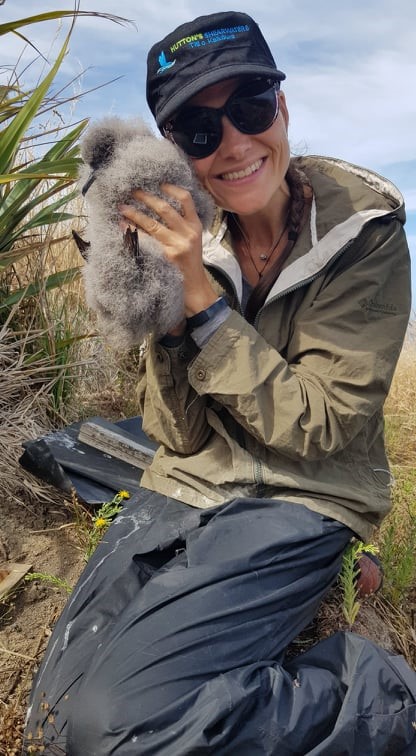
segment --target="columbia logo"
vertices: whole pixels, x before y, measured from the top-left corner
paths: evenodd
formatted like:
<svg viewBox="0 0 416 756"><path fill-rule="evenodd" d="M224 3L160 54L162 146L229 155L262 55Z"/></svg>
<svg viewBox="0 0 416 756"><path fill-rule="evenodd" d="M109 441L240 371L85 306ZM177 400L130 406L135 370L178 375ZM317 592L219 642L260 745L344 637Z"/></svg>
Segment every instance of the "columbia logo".
<svg viewBox="0 0 416 756"><path fill-rule="evenodd" d="M380 313L393 314L397 313L397 306L393 303L389 303L381 302L372 298L368 299L364 298L359 301L361 308L367 311L380 312Z"/></svg>

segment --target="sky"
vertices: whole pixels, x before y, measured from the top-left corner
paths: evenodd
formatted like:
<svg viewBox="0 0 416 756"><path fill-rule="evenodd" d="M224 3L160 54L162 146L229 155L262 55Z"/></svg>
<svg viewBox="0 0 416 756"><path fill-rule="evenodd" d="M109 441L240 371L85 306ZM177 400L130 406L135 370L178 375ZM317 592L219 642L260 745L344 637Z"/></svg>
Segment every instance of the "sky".
<svg viewBox="0 0 416 756"><path fill-rule="evenodd" d="M68 84L67 92L75 96L71 114L74 121L87 117L95 120L112 113L121 117L142 116L152 125L152 119L145 98L146 56L150 47L180 24L206 13L235 10L249 13L261 27L279 68L287 74L284 87L290 114L289 135L293 154L317 154L340 158L370 168L392 180L404 195L407 212L406 231L413 264L412 285L414 311L416 307L416 5L415 0L350 0L347 4L332 0L265 0L230 2L211 0L208 5L200 0L162 0L80 0L80 10L113 13L133 22L122 27L102 18L78 18L56 85ZM33 63L36 53L12 34L0 37L0 84L16 63L17 57L26 84L30 85L49 65L40 58ZM50 63L54 62L69 23L53 21L21 29ZM0 23L52 10L74 8L74 0L5 0L0 7Z"/></svg>

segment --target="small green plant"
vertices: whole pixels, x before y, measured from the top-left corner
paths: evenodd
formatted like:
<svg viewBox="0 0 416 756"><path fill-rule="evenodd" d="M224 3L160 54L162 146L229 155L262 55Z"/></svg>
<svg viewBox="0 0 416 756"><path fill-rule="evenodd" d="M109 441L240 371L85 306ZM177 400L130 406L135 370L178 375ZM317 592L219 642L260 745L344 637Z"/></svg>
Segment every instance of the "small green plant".
<svg viewBox="0 0 416 756"><path fill-rule="evenodd" d="M342 568L340 575L340 581L343 594L343 603L342 607L344 616L346 621L350 627L355 623L361 604L357 588L357 578L359 573L358 560L365 553L377 554L378 550L377 546L370 544L365 544L361 541L356 541L348 545L343 557Z"/></svg>
<svg viewBox="0 0 416 756"><path fill-rule="evenodd" d="M69 595L72 591L72 588L69 583L65 580L54 575L38 572L28 573L25 577L25 581L30 582L35 580L39 580L42 582L50 584L52 587L66 591Z"/></svg>
<svg viewBox="0 0 416 756"><path fill-rule="evenodd" d="M12 619L16 601L21 593L23 584L24 583L20 582L16 585L0 598L0 627L7 622Z"/></svg>
<svg viewBox="0 0 416 756"><path fill-rule="evenodd" d="M123 500L128 499L131 495L125 490L121 490L115 495L111 501L103 503L95 515L91 514L79 501L74 491L72 495L71 509L75 517L75 531L80 547L83 551L85 560L88 561L106 532L114 518L123 508Z"/></svg>

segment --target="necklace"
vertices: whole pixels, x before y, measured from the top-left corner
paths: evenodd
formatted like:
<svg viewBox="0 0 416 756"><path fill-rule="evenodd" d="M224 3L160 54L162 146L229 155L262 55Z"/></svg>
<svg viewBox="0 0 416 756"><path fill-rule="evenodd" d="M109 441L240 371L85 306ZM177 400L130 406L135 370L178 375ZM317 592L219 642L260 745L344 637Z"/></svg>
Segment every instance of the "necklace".
<svg viewBox="0 0 416 756"><path fill-rule="evenodd" d="M264 264L259 270L251 253L249 240L240 223L236 215L232 214L231 216L241 236L241 238L244 244L244 248L254 269L259 277L261 278L274 252L279 245L287 229L290 208L289 208L283 228L278 237L272 244L268 251L258 254L259 258Z"/></svg>

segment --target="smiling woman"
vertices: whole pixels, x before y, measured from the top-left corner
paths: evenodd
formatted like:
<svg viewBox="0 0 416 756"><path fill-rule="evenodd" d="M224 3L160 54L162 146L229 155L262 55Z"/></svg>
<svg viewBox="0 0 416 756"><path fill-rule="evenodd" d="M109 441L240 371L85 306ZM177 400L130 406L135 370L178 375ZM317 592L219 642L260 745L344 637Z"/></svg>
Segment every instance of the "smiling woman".
<svg viewBox="0 0 416 756"><path fill-rule="evenodd" d="M410 754L415 750L416 675L404 662L356 635L340 633L289 663L285 657L288 645L310 621L339 572L344 551L352 538L368 539L390 509L390 475L384 447L383 406L403 341L410 310L409 257L403 226L405 216L402 195L388 180L344 161L321 157L290 158L289 107L280 86L286 75L278 69L258 25L246 13L226 12L203 16L181 26L152 47L148 56L147 99L160 131L186 157L201 185L217 205L211 228L203 230L191 190L165 182L153 193L139 183L113 222L121 239L125 227L137 229L139 239L159 243L162 256L181 274L183 289L173 325L162 335L151 327L139 354L138 401L144 430L159 448L143 476L140 490L115 521L87 567L54 632L33 689L26 737L41 727L43 735L74 756L232 754L240 756ZM114 292L114 276L105 283Z"/></svg>

